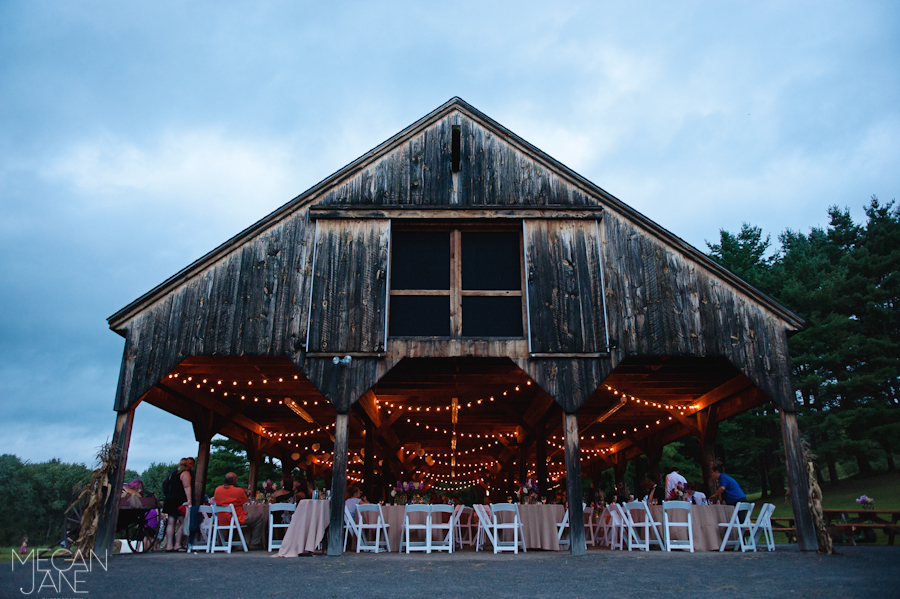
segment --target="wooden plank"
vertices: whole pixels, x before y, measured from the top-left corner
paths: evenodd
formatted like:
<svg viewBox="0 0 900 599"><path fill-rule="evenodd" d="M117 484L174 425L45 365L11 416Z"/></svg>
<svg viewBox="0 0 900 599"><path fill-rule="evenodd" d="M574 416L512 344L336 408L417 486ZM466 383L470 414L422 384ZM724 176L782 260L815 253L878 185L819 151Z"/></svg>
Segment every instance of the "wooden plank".
<svg viewBox="0 0 900 599"><path fill-rule="evenodd" d="M312 207L309 212L310 220L352 220L356 219L371 220L435 219L448 220L490 219L535 220L597 220L603 212L602 206L582 207L573 208L569 206L538 208L522 206L485 207L460 208L456 206L402 206L393 208L364 206L357 205L338 208L328 207Z"/></svg>
<svg viewBox="0 0 900 599"><path fill-rule="evenodd" d="M607 352L606 341L603 292L601 288L598 240L594 222L566 221L534 221L524 223L525 250L528 267L528 296L531 350L532 354L559 353L586 353Z"/></svg>
<svg viewBox="0 0 900 599"><path fill-rule="evenodd" d="M809 506L809 492L806 466L801 445L801 440L795 412L779 411L782 428L785 456L786 471L797 536L798 545L801 551L817 551L818 545L813 518Z"/></svg>
<svg viewBox="0 0 900 599"><path fill-rule="evenodd" d="M376 352L384 349L384 318L386 306L386 278L388 266L389 223L380 221L357 221L349 222L335 221L320 224L312 299L310 336L308 351L319 352Z"/></svg>
<svg viewBox="0 0 900 599"><path fill-rule="evenodd" d="M131 435L133 427L135 411L138 404L134 403L126 410L118 412L113 436L110 444L115 455L115 460L111 468L110 486L113 491L106 499L99 511L99 522L95 539L94 552L99 556L107 557L112 554L120 503L119 496L124 480Z"/></svg>

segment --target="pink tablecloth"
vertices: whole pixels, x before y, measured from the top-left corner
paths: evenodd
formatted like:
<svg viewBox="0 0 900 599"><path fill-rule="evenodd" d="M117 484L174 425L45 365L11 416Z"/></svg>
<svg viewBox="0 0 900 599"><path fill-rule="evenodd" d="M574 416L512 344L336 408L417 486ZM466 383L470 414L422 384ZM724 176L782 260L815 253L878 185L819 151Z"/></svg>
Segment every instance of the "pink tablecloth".
<svg viewBox="0 0 900 599"><path fill-rule="evenodd" d="M691 510L694 551L717 551L724 537L725 527L718 526L719 523L728 523L735 507L724 505L694 505ZM661 505L648 506L655 522L663 523L663 510ZM687 532L685 527L672 527L672 538L676 540L687 540ZM676 510L671 513L673 522L686 522L687 513L682 510ZM663 536L662 525L659 526L660 538Z"/></svg>
<svg viewBox="0 0 900 599"><path fill-rule="evenodd" d="M302 500L297 506L278 552L278 557L296 557L302 553L309 553L315 550L321 542L330 523L330 500Z"/></svg>
<svg viewBox="0 0 900 599"><path fill-rule="evenodd" d="M391 552L397 552L400 550L400 544L403 537L403 526L405 510L405 506L399 505L382 505L382 512L384 516L385 522L388 526L388 536ZM426 521L426 514L419 512L411 514L411 520L413 524L424 524ZM363 512L364 521L368 523L375 523L377 520L377 514L370 512ZM413 541L425 541L424 531L417 531L413 530L410 538ZM371 536L375 533L369 533Z"/></svg>
<svg viewBox="0 0 900 599"><path fill-rule="evenodd" d="M558 504L520 504L518 508L523 527L522 533L526 548L558 551L560 548L558 540L558 523L562 521L565 513L565 506ZM512 541L513 531L507 530L503 532L503 541ZM502 522L511 521L511 514L507 512L499 512Z"/></svg>

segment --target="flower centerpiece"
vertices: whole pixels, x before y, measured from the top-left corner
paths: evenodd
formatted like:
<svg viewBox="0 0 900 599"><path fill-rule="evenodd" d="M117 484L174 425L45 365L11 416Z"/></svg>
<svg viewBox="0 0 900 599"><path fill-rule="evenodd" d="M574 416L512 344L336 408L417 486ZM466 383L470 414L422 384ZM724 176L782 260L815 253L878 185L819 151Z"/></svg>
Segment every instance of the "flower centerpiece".
<svg viewBox="0 0 900 599"><path fill-rule="evenodd" d="M520 503L525 504L525 503L534 504L538 503L539 499L538 489L538 485L536 480L528 478L522 486L518 490L516 493Z"/></svg>
<svg viewBox="0 0 900 599"><path fill-rule="evenodd" d="M685 494L686 488L685 483L677 482L675 486L671 492L670 500L677 501L686 501Z"/></svg>
<svg viewBox="0 0 900 599"><path fill-rule="evenodd" d="M870 510L874 509L874 498L871 498L865 495L863 495L856 499L856 503L860 505L864 509Z"/></svg>
<svg viewBox="0 0 900 599"><path fill-rule="evenodd" d="M422 502L421 494L424 490L424 483L416 481L404 482L398 480L391 492L394 503L398 505L420 503Z"/></svg>

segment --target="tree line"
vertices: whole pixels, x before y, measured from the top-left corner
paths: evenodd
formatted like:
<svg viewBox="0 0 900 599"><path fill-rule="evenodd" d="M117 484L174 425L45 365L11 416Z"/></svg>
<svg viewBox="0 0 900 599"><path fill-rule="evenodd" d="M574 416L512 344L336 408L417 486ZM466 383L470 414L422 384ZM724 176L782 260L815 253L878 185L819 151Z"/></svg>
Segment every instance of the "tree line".
<svg viewBox="0 0 900 599"><path fill-rule="evenodd" d="M893 201L884 204L873 195L865 210L865 223L854 222L847 208L830 207L828 226L812 228L807 234L787 229L778 236L779 246L773 250L771 239L759 228L745 223L737 234L721 230L718 243L707 243L711 258L804 318L807 326L789 338L795 390L800 404L799 425L817 458L821 483L830 483L851 474L869 475L878 470L895 471L895 454L900 433L900 229L900 210ZM776 494L784 490L784 468L778 417L770 405L745 413L721 424L718 437L721 453L731 471L740 473L751 489Z"/></svg>

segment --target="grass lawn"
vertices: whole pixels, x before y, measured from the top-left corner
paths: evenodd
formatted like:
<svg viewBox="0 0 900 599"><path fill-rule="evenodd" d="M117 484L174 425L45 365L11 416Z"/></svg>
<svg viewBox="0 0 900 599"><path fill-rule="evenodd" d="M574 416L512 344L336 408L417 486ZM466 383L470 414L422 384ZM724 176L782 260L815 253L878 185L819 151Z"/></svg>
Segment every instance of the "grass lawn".
<svg viewBox="0 0 900 599"><path fill-rule="evenodd" d="M900 472L883 473L867 477L854 476L846 479L839 480L836 484L823 487L823 509L858 509L859 507L855 500L862 495L875 498L875 510L900 510ZM788 499L775 497L768 497L763 501L774 503L776 507L773 517L778 518L793 517L793 511ZM876 531L876 545L887 545L887 535L881 531ZM786 536L779 533L775 535L777 544L787 542ZM760 503L760 494L749 494L747 500Z"/></svg>
<svg viewBox="0 0 900 599"><path fill-rule="evenodd" d="M18 555L19 546L11 547L13 546L0 546L0 563L10 563L15 559L12 554L15 553ZM29 545L29 552L33 549L36 551L40 551L52 553L53 549L43 546L33 547ZM60 549L58 546L56 549Z"/></svg>

